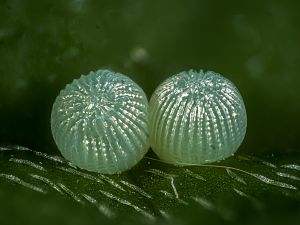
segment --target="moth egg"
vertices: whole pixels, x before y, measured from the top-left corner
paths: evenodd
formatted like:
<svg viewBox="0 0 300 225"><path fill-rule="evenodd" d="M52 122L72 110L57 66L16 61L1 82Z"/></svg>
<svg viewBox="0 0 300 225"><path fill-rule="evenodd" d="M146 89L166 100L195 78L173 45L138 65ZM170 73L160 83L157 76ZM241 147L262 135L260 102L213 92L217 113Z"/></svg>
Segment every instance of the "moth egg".
<svg viewBox="0 0 300 225"><path fill-rule="evenodd" d="M242 97L234 84L224 77L217 73L210 71L205 72L203 71L198 72L190 70L175 75L165 80L154 92L150 100L149 106L150 134L150 145L154 152L164 161L174 164L185 165L194 164L199 165L224 159L234 154L242 143L246 132L247 122L247 117L244 103Z"/></svg>
<svg viewBox="0 0 300 225"><path fill-rule="evenodd" d="M141 88L133 81L125 75L108 70L99 70L82 76L66 86L60 93L54 102L51 115L51 128L54 140L61 153L65 158L81 168L86 170L108 174L120 173L131 168L141 160L150 146L149 141L148 102L145 94Z"/></svg>

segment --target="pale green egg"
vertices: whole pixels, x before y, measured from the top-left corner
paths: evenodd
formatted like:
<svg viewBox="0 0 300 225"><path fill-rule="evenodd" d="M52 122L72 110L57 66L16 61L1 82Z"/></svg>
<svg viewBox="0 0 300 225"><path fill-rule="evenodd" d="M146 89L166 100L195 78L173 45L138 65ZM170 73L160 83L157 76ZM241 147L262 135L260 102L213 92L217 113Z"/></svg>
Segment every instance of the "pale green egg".
<svg viewBox="0 0 300 225"><path fill-rule="evenodd" d="M247 117L244 102L237 88L229 80L217 73L210 71L205 72L203 71L198 72L191 70L190 71L182 72L171 77L164 81L155 91L151 98L149 106L150 130L150 144L155 153L164 161L175 164L185 165L186 164L202 164L221 160L234 154L242 143L246 132L247 122Z"/></svg>
<svg viewBox="0 0 300 225"><path fill-rule="evenodd" d="M145 94L139 86L127 76L107 70L99 70L82 76L66 86L59 94L54 103L51 116L51 128L54 139L61 153L65 158L81 168L92 171L109 174L119 173L129 169L138 163L143 157L149 148L148 102Z"/></svg>

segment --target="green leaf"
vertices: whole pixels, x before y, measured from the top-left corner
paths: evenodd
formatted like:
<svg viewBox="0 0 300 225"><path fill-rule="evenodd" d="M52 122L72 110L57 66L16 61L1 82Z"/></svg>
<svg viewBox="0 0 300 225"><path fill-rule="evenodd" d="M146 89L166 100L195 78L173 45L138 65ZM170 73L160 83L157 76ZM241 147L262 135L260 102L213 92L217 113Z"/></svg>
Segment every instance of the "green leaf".
<svg viewBox="0 0 300 225"><path fill-rule="evenodd" d="M3 199L0 210L4 213L3 221L20 223L25 219L37 225L40 218L50 218L45 223L61 222L73 224L96 223L100 221L112 224L116 223L147 224L161 223L168 224L188 224L193 221L205 224L230 223L256 223L290 221L299 217L300 204L300 164L299 155L291 157L287 156L280 156L258 157L242 155L236 155L224 161L210 165L179 167L163 163L150 153L133 169L119 175L105 175L86 171L79 169L59 156L55 156L18 146L1 146L0 151L0 198ZM18 216L9 216L16 213Z"/></svg>

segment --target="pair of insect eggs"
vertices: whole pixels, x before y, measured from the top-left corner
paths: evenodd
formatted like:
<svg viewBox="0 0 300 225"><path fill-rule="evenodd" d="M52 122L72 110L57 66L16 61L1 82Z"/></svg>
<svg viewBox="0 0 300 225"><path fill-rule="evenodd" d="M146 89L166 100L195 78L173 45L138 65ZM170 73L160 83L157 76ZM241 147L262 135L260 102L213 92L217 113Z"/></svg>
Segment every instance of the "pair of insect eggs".
<svg viewBox="0 0 300 225"><path fill-rule="evenodd" d="M125 75L108 70L99 70L82 76L66 86L60 93L54 103L51 116L51 128L54 139L60 151L65 158L81 168L91 171L109 174L120 173L131 168L141 160L148 150L150 146L160 159L166 162L179 165L197 165L221 160L233 154L239 147L246 133L247 120L245 107L241 95L233 83L219 74L211 71L203 71L197 72L192 70L180 73L170 77L160 84L153 94L149 103L144 92L135 82Z"/></svg>

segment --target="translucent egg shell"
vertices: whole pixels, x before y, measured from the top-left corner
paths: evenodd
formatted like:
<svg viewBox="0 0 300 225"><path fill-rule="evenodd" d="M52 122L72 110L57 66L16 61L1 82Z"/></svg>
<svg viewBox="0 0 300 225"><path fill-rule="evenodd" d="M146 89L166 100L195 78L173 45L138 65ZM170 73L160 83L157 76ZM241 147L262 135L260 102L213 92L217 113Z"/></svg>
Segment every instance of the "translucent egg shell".
<svg viewBox="0 0 300 225"><path fill-rule="evenodd" d="M171 77L164 81L155 91L151 98L149 106L150 130L150 144L155 153L163 160L170 163L183 165L186 164L202 164L221 160L234 154L239 147L243 140L246 132L247 122L247 117L244 102L239 92L232 82L217 73L210 71L205 72L203 71L198 72L191 70L190 71L182 72Z"/></svg>
<svg viewBox="0 0 300 225"><path fill-rule="evenodd" d="M61 153L65 158L81 168L92 171L108 174L119 173L129 169L138 163L142 158L149 148L148 102L145 94L141 88L127 76L107 70L99 70L82 76L66 86L59 94L54 103L51 116L51 128L54 139Z"/></svg>

